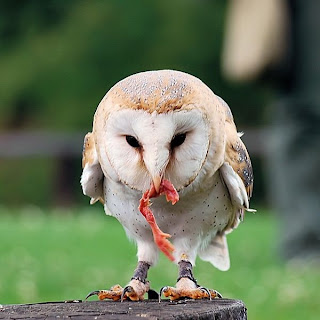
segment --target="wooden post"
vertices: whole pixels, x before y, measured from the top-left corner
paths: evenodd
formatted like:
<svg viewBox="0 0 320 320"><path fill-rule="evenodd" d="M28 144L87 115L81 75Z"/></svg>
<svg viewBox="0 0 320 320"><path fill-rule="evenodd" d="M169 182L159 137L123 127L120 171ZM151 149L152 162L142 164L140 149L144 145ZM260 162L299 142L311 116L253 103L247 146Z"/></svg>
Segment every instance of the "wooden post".
<svg viewBox="0 0 320 320"><path fill-rule="evenodd" d="M163 319L177 319L181 320L192 319L198 319L205 320L209 319L230 320L243 320L247 319L247 315L246 308L242 301L238 300L224 299L213 299L212 301L206 300L182 300L174 302L167 300L162 300L160 304L157 300L150 300L138 302L123 301L125 302L102 301L66 302L59 302L17 305L6 305L0 306L0 319L28 319L32 318L41 319L54 319L64 318L80 320L101 319L121 320L124 319L150 319L154 320Z"/></svg>

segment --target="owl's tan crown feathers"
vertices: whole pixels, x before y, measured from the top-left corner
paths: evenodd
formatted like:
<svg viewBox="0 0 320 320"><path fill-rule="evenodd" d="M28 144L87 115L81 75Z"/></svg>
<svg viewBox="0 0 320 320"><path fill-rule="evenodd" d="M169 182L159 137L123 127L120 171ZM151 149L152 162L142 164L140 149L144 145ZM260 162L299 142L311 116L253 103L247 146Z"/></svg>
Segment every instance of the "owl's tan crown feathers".
<svg viewBox="0 0 320 320"><path fill-rule="evenodd" d="M115 84L104 97L100 104L103 105L107 104L121 108L128 108L140 110L144 110L150 113L154 112L163 113L180 109L188 110L193 106L195 102L202 102L198 104L204 106L211 105L205 101L212 101L212 97L216 97L210 89L199 79L189 74L183 72L170 70L159 70L157 71L150 71L138 73L130 76ZM104 110L107 114L109 110Z"/></svg>

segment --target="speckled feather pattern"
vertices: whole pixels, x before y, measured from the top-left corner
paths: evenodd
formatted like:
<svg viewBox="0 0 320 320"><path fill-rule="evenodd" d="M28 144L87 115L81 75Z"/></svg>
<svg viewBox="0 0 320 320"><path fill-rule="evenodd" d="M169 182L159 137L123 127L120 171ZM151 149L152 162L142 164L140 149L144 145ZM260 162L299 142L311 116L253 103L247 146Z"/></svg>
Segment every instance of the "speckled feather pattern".
<svg viewBox="0 0 320 320"><path fill-rule="evenodd" d="M167 202L164 197L157 198L152 200L152 209L159 227L166 232L172 235L171 241L176 249L174 254L178 262L183 254L188 253L188 258L194 265L196 257L196 252L205 248L213 237L219 232L223 231L229 223L230 215L233 209L228 192L220 178L218 173L212 178L210 188L197 193L188 195L188 201L184 200L178 202L174 206ZM117 218L124 227L129 238L133 239L138 243L144 243L144 249L147 253L145 257L141 252L141 257L142 261L150 260L151 255L153 264L157 260L158 250L153 241L153 237L149 226L144 218L139 212L136 205L142 194L130 189L123 185L116 184L112 183L105 183L105 205L106 211ZM117 199L124 199L120 201Z"/></svg>
<svg viewBox="0 0 320 320"><path fill-rule="evenodd" d="M110 90L102 101L112 99L113 105L126 108L129 104L131 108L138 109L142 109L151 113L155 111L159 113L186 108L188 105L193 103L193 97L200 93L197 89L200 85L204 85L200 80L190 75L180 72L168 70L164 70L160 72L154 71L140 73L130 76L119 82ZM212 94L208 88L208 95Z"/></svg>

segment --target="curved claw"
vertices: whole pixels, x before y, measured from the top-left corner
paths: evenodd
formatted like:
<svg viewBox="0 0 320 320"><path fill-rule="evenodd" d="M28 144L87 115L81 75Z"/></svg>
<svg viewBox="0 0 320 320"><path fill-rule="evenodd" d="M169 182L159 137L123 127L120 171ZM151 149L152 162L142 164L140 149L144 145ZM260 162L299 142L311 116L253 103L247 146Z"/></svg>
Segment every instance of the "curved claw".
<svg viewBox="0 0 320 320"><path fill-rule="evenodd" d="M210 300L212 300L212 298L223 298L223 296L216 290L210 290L204 287L199 287L200 290L205 291L208 295Z"/></svg>
<svg viewBox="0 0 320 320"><path fill-rule="evenodd" d="M211 293L207 288L203 287L199 287L198 289L203 291L207 293L209 297L210 302L212 300L212 296Z"/></svg>
<svg viewBox="0 0 320 320"><path fill-rule="evenodd" d="M101 290L96 290L91 292L85 297L85 301L86 300L90 297L94 295L98 295L100 291Z"/></svg>
<svg viewBox="0 0 320 320"><path fill-rule="evenodd" d="M125 298L125 296L127 292L129 293L134 291L132 287L133 286L127 286L123 289L120 300L122 303Z"/></svg>
<svg viewBox="0 0 320 320"><path fill-rule="evenodd" d="M223 297L218 291L214 290L214 291L216 295L216 297L220 298L224 298Z"/></svg>
<svg viewBox="0 0 320 320"><path fill-rule="evenodd" d="M165 286L161 288L159 294L159 300L158 300L160 304L161 300L161 297L163 292L169 288L166 286Z"/></svg>

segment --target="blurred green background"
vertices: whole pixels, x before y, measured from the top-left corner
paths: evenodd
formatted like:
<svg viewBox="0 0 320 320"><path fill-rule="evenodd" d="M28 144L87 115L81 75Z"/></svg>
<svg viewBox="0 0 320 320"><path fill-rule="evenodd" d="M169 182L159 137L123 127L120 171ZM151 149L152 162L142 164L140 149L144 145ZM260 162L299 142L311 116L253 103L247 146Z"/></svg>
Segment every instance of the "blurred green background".
<svg viewBox="0 0 320 320"><path fill-rule="evenodd" d="M223 1L117 1L1 1L0 32L1 40L0 63L1 76L0 97L0 127L2 132L23 132L25 136L29 132L43 132L85 135L92 127L93 115L98 104L104 95L116 82L129 75L143 70L164 69L176 69L190 73L200 78L219 95L225 98L231 107L240 130L250 127L257 127L265 123L267 116L265 111L266 102L272 93L271 89L257 84L236 85L227 82L221 77L220 60L226 6ZM24 158L1 158L0 180L7 183L1 187L0 202L17 206L31 203L37 205L50 205L71 203L86 204L87 200L81 194L79 182L82 141L78 139L79 145L72 148L79 151L68 160L69 154L63 156L67 163L68 179L60 175L62 162L46 155L54 146L48 142L45 154ZM255 199L263 200L261 178L256 178ZM19 178L13 180L12 171ZM258 163L255 174L259 174Z"/></svg>
<svg viewBox="0 0 320 320"><path fill-rule="evenodd" d="M221 73L221 55L227 2L206 0L162 1L101 0L81 1L0 0L0 80L0 140L2 148L0 157L0 304L83 298L91 290L109 287L116 281L123 285L128 281L136 264L135 247L127 240L119 223L114 219L104 216L102 206L88 207L89 199L83 196L80 185L82 137L91 130L93 115L98 104L110 87L126 76L140 71L158 69L175 69L190 73L200 78L217 94L223 97L231 107L239 130L254 132L263 128L270 122L270 104L275 94L272 86L259 82L242 84L225 81ZM289 319L300 318L316 319L319 312L317 301L320 297L316 284L320 279L317 269L309 265L304 267L288 264L278 258L277 247L278 224L276 216L270 211L264 176L264 158L260 148L253 143L251 152L255 176L255 187L252 207L259 209L256 215L247 215L245 223L229 236L232 265L230 272L223 273L199 261L194 273L201 284L221 291L225 297L243 299L249 310L249 319ZM155 289L174 283L177 268L162 257L158 266L150 271L150 279Z"/></svg>

